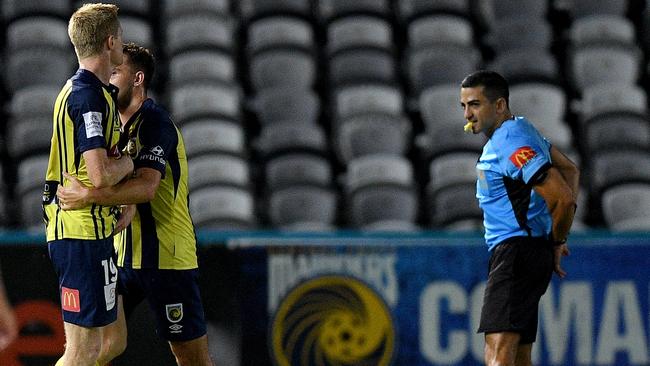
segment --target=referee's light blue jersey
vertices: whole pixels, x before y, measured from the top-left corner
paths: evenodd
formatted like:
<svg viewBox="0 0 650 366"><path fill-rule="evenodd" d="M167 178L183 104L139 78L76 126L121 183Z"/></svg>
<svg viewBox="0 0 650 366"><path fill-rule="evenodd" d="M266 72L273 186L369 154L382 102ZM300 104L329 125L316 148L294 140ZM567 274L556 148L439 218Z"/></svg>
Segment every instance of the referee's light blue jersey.
<svg viewBox="0 0 650 366"><path fill-rule="evenodd" d="M515 117L506 121L496 130L485 146L477 164L477 196L480 206L484 213L485 239L490 251L498 244L509 237L522 236L547 237L551 230L552 220L544 199L532 189L534 182L551 167L550 144L524 117Z"/></svg>

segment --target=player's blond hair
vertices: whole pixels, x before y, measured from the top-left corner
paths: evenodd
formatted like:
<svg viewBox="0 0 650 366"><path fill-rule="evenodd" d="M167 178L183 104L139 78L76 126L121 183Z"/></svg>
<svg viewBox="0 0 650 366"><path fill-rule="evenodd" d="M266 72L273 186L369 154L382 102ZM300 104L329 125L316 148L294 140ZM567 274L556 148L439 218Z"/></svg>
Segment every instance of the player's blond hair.
<svg viewBox="0 0 650 366"><path fill-rule="evenodd" d="M78 58L83 59L97 55L102 51L104 43L109 36L117 36L120 25L117 16L118 6L111 4L94 3L96 4L85 4L75 11L69 20L68 29L68 34L73 45Z"/></svg>

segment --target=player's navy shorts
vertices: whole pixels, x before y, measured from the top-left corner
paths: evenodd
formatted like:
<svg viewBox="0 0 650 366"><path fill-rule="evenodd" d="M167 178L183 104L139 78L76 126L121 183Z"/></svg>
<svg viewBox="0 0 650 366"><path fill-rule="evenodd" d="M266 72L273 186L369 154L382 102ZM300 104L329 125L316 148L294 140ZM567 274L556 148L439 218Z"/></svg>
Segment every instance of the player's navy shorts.
<svg viewBox="0 0 650 366"><path fill-rule="evenodd" d="M118 274L116 265L116 256L113 245L113 238L99 240L89 240L67 239L52 241L48 243L49 254L59 281L60 298L64 322L86 327L99 327L107 325L115 321L117 316L116 295L116 286Z"/></svg>
<svg viewBox="0 0 650 366"><path fill-rule="evenodd" d="M198 284L199 273L198 269L182 270L152 269L135 269L119 267L118 293L123 296L125 314L127 318L141 301L146 298L155 316L159 336L168 341L189 341L200 337L206 334L206 328L205 317Z"/></svg>
<svg viewBox="0 0 650 366"><path fill-rule="evenodd" d="M540 298L546 291L552 276L554 265L554 255L552 243L544 238L514 237L505 240L494 248L489 264L489 272L478 333L513 332L521 334L520 344L526 344L533 343L536 339L538 320L538 309Z"/></svg>

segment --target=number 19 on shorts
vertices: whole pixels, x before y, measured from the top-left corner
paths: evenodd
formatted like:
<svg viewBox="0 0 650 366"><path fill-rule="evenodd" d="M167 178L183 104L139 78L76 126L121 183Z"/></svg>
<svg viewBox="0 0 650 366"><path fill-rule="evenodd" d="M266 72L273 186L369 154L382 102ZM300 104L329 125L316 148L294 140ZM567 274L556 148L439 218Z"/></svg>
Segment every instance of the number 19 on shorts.
<svg viewBox="0 0 650 366"><path fill-rule="evenodd" d="M104 293L107 311L111 310L115 306L116 298L116 284L118 273L117 268L114 263L112 257L108 260L102 260L102 265L104 272Z"/></svg>

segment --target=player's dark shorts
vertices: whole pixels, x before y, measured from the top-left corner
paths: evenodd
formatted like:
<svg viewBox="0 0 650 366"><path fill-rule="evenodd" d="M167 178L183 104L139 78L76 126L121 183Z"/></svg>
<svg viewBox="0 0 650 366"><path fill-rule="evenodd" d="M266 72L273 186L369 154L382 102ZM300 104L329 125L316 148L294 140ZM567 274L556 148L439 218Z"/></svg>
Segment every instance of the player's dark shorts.
<svg viewBox="0 0 650 366"><path fill-rule="evenodd" d="M113 245L113 238L99 240L86 240L68 239L52 241L48 243L49 254L59 281L59 289L63 318L64 322L86 327L98 327L107 325L115 321L117 316L116 295L117 272L115 251Z"/></svg>
<svg viewBox="0 0 650 366"><path fill-rule="evenodd" d="M480 320L479 333L512 332L521 334L520 344L526 344L533 343L536 339L538 320L538 309L540 298L546 291L552 275L554 266L553 249L551 242L543 238L513 237L505 240L494 248L489 264L489 273Z"/></svg>
<svg viewBox="0 0 650 366"><path fill-rule="evenodd" d="M206 334L206 323L198 283L199 273L198 269L183 270L139 269L124 268L119 267L118 293L123 296L125 313L127 317L132 313L136 306L146 298L155 316L157 327L157 333L164 339L168 341L186 341L198 338Z"/></svg>

